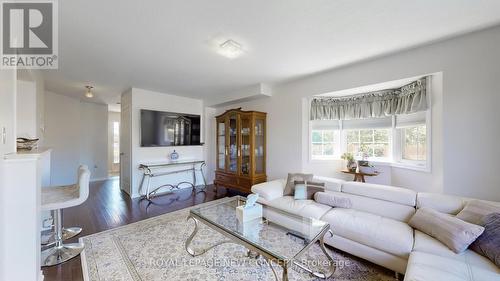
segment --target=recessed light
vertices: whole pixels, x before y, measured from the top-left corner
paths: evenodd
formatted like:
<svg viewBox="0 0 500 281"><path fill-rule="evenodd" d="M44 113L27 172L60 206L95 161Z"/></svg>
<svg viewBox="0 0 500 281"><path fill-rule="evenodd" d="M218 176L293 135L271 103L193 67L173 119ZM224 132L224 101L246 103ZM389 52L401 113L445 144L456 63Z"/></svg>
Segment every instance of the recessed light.
<svg viewBox="0 0 500 281"><path fill-rule="evenodd" d="M233 59L239 57L243 52L242 45L237 42L233 40L229 39L219 45L219 47L217 51L220 55L224 56L230 59Z"/></svg>
<svg viewBox="0 0 500 281"><path fill-rule="evenodd" d="M85 87L87 90L85 94L85 97L89 98L93 98L94 96L94 94L92 92L93 87L91 86L85 86Z"/></svg>

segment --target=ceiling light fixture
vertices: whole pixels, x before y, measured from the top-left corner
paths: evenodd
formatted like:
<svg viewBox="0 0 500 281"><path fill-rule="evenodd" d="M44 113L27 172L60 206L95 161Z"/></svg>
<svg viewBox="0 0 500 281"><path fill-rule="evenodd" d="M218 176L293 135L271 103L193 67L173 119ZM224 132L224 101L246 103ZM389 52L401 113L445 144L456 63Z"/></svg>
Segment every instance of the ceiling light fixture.
<svg viewBox="0 0 500 281"><path fill-rule="evenodd" d="M239 57L243 52L242 45L237 42L233 40L229 39L230 40L227 40L221 44L220 44L217 52L221 55L226 57L230 59L233 59Z"/></svg>
<svg viewBox="0 0 500 281"><path fill-rule="evenodd" d="M92 92L93 87L91 86L85 86L85 87L87 90L85 94L85 97L89 98L93 98L94 96L94 94Z"/></svg>

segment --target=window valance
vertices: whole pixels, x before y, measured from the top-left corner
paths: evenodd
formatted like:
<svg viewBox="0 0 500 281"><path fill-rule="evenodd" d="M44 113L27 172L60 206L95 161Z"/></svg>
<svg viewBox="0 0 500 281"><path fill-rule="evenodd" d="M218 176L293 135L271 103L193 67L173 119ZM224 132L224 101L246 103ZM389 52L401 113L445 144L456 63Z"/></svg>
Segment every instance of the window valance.
<svg viewBox="0 0 500 281"><path fill-rule="evenodd" d="M317 97L312 100L310 112L310 120L342 120L372 118L376 118L395 115L396 114L408 114L427 110L428 106L427 102L426 77L425 77L399 88L361 94L345 97Z"/></svg>

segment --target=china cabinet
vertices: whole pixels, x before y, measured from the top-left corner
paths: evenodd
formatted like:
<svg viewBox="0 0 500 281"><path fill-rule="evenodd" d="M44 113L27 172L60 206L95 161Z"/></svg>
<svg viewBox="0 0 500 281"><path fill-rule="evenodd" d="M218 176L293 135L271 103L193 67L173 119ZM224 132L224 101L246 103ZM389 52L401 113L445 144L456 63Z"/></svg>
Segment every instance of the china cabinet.
<svg viewBox="0 0 500 281"><path fill-rule="evenodd" d="M250 193L250 189L252 185L266 181L266 113L254 111L244 111L240 108L229 110L222 114L216 117L217 126L216 147L217 154L216 158L215 187L220 186L231 188L244 192Z"/></svg>

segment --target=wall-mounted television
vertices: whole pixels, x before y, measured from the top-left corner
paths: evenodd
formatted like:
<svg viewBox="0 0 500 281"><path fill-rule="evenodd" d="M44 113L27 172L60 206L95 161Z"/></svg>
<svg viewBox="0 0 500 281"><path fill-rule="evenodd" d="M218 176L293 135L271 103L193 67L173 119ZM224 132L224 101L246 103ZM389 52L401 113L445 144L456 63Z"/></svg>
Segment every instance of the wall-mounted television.
<svg viewBox="0 0 500 281"><path fill-rule="evenodd" d="M200 145L200 136L201 130L200 115L158 111L141 109L141 147L147 147L170 146L177 146Z"/></svg>

